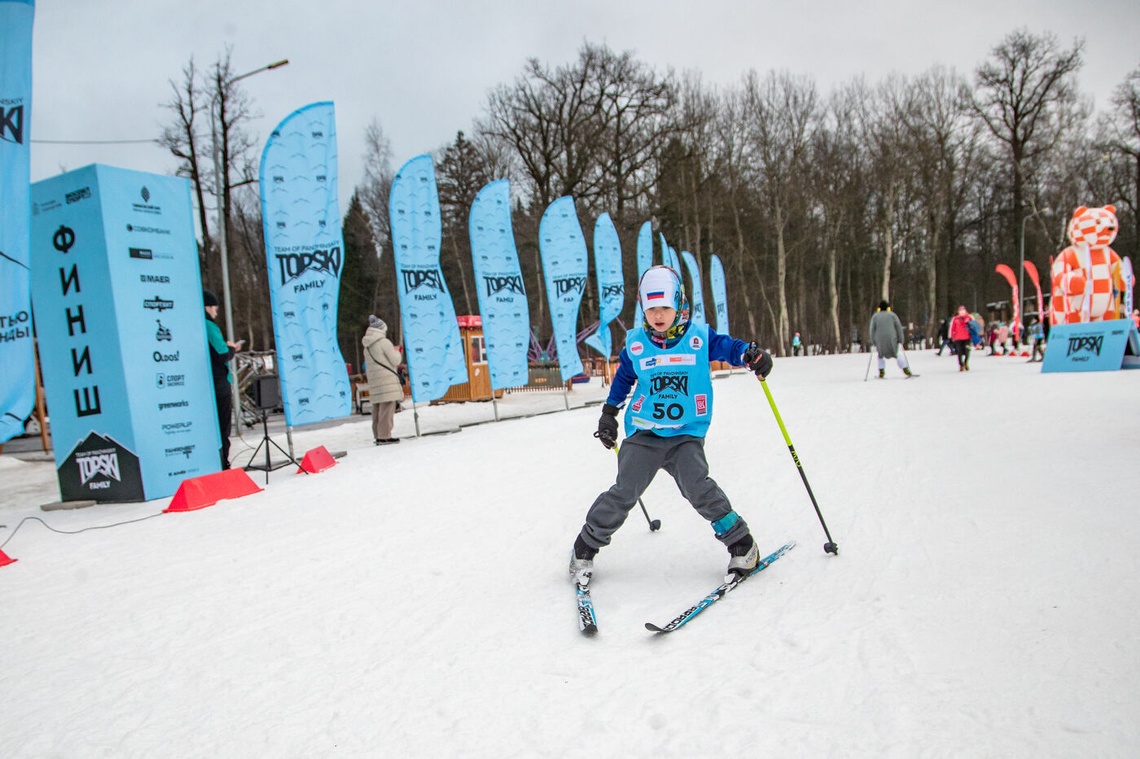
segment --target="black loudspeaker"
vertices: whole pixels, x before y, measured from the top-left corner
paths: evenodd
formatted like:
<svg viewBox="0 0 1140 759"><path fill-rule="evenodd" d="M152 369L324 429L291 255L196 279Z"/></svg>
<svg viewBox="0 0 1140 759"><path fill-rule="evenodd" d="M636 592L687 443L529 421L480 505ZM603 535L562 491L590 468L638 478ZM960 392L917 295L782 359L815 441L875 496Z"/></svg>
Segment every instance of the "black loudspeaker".
<svg viewBox="0 0 1140 759"><path fill-rule="evenodd" d="M250 387L250 396L257 410L272 410L281 405L281 397L278 375L263 375L255 378Z"/></svg>

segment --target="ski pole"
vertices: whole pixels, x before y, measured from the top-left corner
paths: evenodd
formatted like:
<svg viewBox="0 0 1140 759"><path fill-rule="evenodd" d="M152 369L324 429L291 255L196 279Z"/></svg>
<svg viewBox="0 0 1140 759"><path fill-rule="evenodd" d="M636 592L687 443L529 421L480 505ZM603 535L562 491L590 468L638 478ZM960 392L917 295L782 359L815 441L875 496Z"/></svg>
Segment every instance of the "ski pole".
<svg viewBox="0 0 1140 759"><path fill-rule="evenodd" d="M651 531L656 531L660 529L661 523L659 519L651 519L642 500L639 495L637 501L647 521L649 527ZM619 450L616 444L614 448L615 455L617 455Z"/></svg>
<svg viewBox="0 0 1140 759"><path fill-rule="evenodd" d="M868 360L864 381L866 382L868 379L873 355L873 351L868 351L869 355Z"/></svg>
<svg viewBox="0 0 1140 759"><path fill-rule="evenodd" d="M817 502L800 461L777 408L773 397L764 378L758 376L773 413L799 473L827 538L824 548L825 552L836 555L838 554L838 546L832 539Z"/></svg>

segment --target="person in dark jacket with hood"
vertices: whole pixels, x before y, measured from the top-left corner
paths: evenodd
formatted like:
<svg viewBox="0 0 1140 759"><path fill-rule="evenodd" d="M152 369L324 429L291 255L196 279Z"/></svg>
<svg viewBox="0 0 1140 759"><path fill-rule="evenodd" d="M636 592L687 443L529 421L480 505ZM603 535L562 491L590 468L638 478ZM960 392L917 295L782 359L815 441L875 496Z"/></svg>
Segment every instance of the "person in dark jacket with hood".
<svg viewBox="0 0 1140 759"><path fill-rule="evenodd" d="M208 290L203 290L203 299L206 317L206 331L221 442L220 457L221 469L226 470L230 468L229 458L230 436L232 430L233 410L231 383L233 379L228 365L235 353L241 348L242 342L227 342L216 322L220 303L214 293Z"/></svg>
<svg viewBox="0 0 1140 759"><path fill-rule="evenodd" d="M887 358L895 358L907 378L918 376L911 371L905 355L899 351L899 345L905 341L906 337L900 320L896 314L890 310L890 306L888 300L882 300L877 311L871 319L869 330L869 340L878 353L878 362L879 378L885 378L885 364Z"/></svg>

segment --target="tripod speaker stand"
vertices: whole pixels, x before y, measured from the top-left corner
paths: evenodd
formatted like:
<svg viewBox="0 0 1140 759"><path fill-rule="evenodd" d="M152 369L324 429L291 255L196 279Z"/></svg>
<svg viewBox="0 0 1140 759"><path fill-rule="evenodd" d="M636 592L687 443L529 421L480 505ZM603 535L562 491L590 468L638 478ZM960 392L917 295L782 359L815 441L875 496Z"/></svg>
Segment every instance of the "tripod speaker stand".
<svg viewBox="0 0 1140 759"><path fill-rule="evenodd" d="M272 440L268 432L267 417L270 410L280 405L279 378L275 375L266 375L255 378L250 389L255 408L260 414L263 427L263 438L254 450L249 462L243 469L264 471L267 485L269 478L269 472L285 467L291 463L300 466L295 458ZM275 464L271 460L271 446L286 456L286 460ZM265 461L263 465L253 463L263 447L265 452Z"/></svg>

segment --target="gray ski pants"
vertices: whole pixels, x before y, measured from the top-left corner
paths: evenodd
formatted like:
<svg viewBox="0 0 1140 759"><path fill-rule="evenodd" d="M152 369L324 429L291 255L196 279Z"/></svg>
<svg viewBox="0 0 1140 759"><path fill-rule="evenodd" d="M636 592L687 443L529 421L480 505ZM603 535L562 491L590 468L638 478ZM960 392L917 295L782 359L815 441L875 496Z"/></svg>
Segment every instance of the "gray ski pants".
<svg viewBox="0 0 1140 759"><path fill-rule="evenodd" d="M675 479L681 493L702 517L711 523L723 520L733 511L727 496L709 476L703 438L691 436L662 437L646 432L638 432L624 440L619 450L618 474L614 486L598 496L588 511L581 534L585 543L596 550L608 545L613 535L622 525L639 498L653 480L658 471L663 469ZM749 529L743 518L738 518L717 538L727 546L748 534Z"/></svg>

